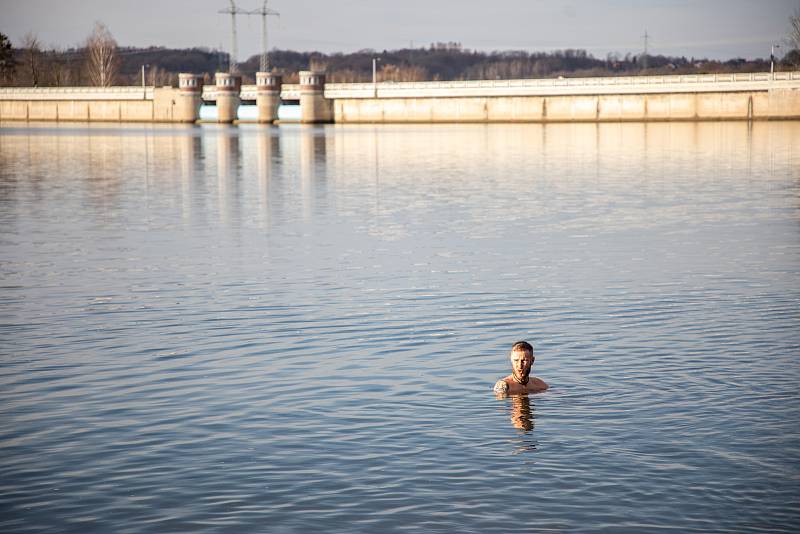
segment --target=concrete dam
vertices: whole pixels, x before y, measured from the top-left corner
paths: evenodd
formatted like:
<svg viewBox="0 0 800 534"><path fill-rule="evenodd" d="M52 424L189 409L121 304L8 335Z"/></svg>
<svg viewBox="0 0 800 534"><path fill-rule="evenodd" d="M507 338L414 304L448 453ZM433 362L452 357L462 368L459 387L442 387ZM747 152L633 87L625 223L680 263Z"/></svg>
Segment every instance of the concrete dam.
<svg viewBox="0 0 800 534"><path fill-rule="evenodd" d="M201 105L214 105L213 121L222 123L247 122L239 119L240 109L247 103L254 110L249 121L264 123L280 122L279 109L295 106L290 121L306 123L408 123L581 122L736 120L765 120L800 119L800 72L722 74L432 82L326 83L324 72L301 71L299 84L283 84L280 74L257 72L255 85L242 85L240 76L217 72L214 85L204 86L202 76L181 73L178 87L114 87L0 88L0 121L163 122L195 123L201 120Z"/></svg>

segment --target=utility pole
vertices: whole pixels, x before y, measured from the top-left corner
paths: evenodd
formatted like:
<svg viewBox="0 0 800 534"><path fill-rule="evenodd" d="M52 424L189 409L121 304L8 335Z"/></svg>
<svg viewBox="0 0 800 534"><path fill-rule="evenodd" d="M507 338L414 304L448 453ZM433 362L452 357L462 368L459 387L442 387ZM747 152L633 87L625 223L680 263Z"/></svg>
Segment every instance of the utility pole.
<svg viewBox="0 0 800 534"><path fill-rule="evenodd" d="M373 57L372 64L372 74L373 94L376 99L377 97L377 63L381 58Z"/></svg>
<svg viewBox="0 0 800 534"><path fill-rule="evenodd" d="M229 63L229 73L233 74L238 71L237 60L237 40L236 17L237 14L247 13L236 7L234 0L230 0L230 7L219 11L220 14L230 14L232 23L232 40L231 55Z"/></svg>
<svg viewBox="0 0 800 534"><path fill-rule="evenodd" d="M770 76L774 81L774 72L775 52L775 48L780 48L780 45L776 44L772 44L771 46L770 63Z"/></svg>
<svg viewBox="0 0 800 534"><path fill-rule="evenodd" d="M644 51L642 65L644 70L648 69L647 68L648 60L648 42L649 36L646 29L643 37L644 41Z"/></svg>

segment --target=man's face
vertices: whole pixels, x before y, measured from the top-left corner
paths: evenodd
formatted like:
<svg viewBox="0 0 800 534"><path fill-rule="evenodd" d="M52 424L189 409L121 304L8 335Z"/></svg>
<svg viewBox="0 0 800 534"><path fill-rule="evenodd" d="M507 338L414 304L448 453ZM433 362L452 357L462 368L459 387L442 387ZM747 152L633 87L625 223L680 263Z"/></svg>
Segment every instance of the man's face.
<svg viewBox="0 0 800 534"><path fill-rule="evenodd" d="M516 377L520 379L526 378L529 374L534 360L533 356L525 351L519 350L511 351L510 358L513 372Z"/></svg>

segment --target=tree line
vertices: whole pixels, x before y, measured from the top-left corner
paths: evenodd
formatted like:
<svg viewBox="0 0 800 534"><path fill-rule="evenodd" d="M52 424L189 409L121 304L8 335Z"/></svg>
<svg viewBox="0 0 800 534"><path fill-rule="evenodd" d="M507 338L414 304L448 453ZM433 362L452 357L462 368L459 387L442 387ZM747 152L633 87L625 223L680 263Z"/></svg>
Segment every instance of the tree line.
<svg viewBox="0 0 800 534"><path fill-rule="evenodd" d="M770 59L731 59L726 61L658 55L610 54L603 58L597 58L585 50L571 49L545 52L509 51L485 52L466 49L459 43L433 43L428 47L377 51L370 48L350 53L303 52L275 49L270 52L270 64L290 83L297 83L299 71L308 69L325 71L330 82L371 82L373 60L377 60L378 81L470 80L639 75L684 74L767 71L770 67ZM184 49L120 47L103 23L97 23L81 47L65 49L44 49L36 36L29 33L15 46L0 32L0 84L7 86L40 86L176 85L178 72L202 74L207 83L212 83L215 72L229 70L229 55L225 52L203 48ZM789 52L777 63L778 68L795 69L800 67L800 11L791 18L792 32L787 40ZM236 66L245 83L253 83L261 56L255 55Z"/></svg>
<svg viewBox="0 0 800 534"><path fill-rule="evenodd" d="M436 45L426 48L375 51L365 50L347 54L341 53L329 54L283 50L272 50L269 62L284 72L291 74L308 68L324 70L330 82L366 82L372 80L372 60L377 57L377 77L379 81L435 81L575 77L741 72L765 71L770 69L770 59L733 59L725 61L657 55L610 54L604 58L598 58L584 50L572 49L543 52L510 51L484 52L465 49L456 43L448 43L447 46ZM781 69L800 67L800 50L795 54L788 54L780 64ZM258 66L258 55L241 65L243 73L253 72Z"/></svg>

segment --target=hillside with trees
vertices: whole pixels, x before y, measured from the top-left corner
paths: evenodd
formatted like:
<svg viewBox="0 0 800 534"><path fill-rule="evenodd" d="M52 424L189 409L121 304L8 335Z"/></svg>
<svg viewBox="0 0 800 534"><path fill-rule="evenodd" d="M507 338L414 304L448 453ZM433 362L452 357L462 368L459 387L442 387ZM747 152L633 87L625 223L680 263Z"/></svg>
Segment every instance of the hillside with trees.
<svg viewBox="0 0 800 534"><path fill-rule="evenodd" d="M736 58L725 61L657 55L610 54L601 59L579 48L545 52L509 51L484 52L467 49L458 43L433 43L427 47L377 51L370 49L349 53L323 53L273 49L270 53L270 63L289 83L298 81L299 70L314 69L324 70L330 82L371 82L373 57L378 59L378 81L470 80L678 74L745 72L769 71L770 58L750 60ZM36 35L29 33L18 43L12 43L0 32L0 84L6 86L41 86L138 85L176 85L178 72L203 74L208 84L212 81L215 72L228 70L229 55L225 52L203 48L184 49L119 47L106 27L98 22L82 47L66 49L44 49ZM800 16L792 17L793 31L787 40L789 52L775 64L778 69L800 69ZM253 83L259 64L259 55L254 55L237 66L245 83Z"/></svg>

